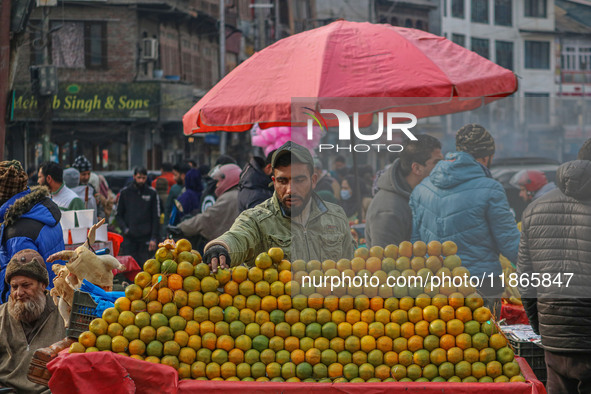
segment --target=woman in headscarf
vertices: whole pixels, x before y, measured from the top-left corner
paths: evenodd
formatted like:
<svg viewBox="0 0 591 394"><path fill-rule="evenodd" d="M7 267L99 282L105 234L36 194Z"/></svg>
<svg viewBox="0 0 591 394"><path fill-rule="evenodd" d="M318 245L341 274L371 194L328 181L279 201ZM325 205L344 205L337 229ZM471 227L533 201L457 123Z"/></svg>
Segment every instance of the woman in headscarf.
<svg viewBox="0 0 591 394"><path fill-rule="evenodd" d="M185 178L185 190L175 202L176 207L178 211L176 218L177 222L187 215L191 216L201 212L200 206L201 196L203 189L203 185L201 179L201 175L198 170L193 168L186 173Z"/></svg>

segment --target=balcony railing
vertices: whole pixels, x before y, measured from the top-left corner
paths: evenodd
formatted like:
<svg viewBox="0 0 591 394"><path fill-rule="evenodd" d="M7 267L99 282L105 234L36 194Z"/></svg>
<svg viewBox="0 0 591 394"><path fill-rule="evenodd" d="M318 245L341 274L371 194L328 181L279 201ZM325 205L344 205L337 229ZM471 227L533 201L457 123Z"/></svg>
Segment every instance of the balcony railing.
<svg viewBox="0 0 591 394"><path fill-rule="evenodd" d="M587 71L561 71L561 83L584 84L591 84L591 70Z"/></svg>

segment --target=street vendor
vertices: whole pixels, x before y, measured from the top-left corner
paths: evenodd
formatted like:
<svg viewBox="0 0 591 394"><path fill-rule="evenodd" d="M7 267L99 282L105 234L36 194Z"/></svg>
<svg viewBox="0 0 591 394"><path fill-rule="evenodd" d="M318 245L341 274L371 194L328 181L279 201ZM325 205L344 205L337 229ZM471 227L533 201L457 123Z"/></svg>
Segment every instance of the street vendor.
<svg viewBox="0 0 591 394"><path fill-rule="evenodd" d="M5 280L9 284L11 291L9 301L0 306L0 388L7 387L13 388L19 393L34 393L49 392L47 387L28 381L27 376L30 363L35 351L41 348L47 347L63 339L66 335L64 325L57 308L46 291L49 282L49 278L45 263L40 254L31 249L24 249L14 255L7 266Z"/></svg>
<svg viewBox="0 0 591 394"><path fill-rule="evenodd" d="M218 265L223 268L239 265L243 262L252 267L258 254L275 246L284 249L285 257L290 260L301 259L308 261L314 259L322 261L327 259L338 260L342 258L353 258L354 244L346 216L342 208L319 198L313 191L317 181L312 157L307 148L289 141L274 152L271 162L273 173L272 178L275 190L273 196L257 206L241 213L228 232L206 244L204 257L206 262L212 266L212 270L216 273Z"/></svg>

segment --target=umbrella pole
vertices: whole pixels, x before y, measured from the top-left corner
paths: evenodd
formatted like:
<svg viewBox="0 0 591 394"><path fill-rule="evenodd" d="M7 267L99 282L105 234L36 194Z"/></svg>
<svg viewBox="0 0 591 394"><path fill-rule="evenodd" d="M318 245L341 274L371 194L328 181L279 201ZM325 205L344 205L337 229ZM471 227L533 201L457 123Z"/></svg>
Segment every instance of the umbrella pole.
<svg viewBox="0 0 591 394"><path fill-rule="evenodd" d="M358 167L357 154L354 147L352 151L353 167L353 173L355 180L355 185L350 185L351 187L355 187L355 194L358 198L357 205L358 219L360 224L362 221L362 209L363 205L362 202L362 198L360 194L360 184ZM356 136L353 129L353 117L351 117L350 120L351 133L350 134L352 137L352 147L356 146Z"/></svg>

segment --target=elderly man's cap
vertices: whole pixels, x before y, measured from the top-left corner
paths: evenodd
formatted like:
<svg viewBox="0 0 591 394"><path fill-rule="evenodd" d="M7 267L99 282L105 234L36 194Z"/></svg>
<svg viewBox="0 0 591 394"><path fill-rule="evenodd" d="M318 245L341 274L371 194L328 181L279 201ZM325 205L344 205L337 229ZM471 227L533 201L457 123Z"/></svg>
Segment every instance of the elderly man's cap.
<svg viewBox="0 0 591 394"><path fill-rule="evenodd" d="M271 164L274 169L279 158L287 154L292 154L292 161L294 161L314 166L314 162L311 154L309 150L305 147L291 141L287 141L286 143L277 149L273 155Z"/></svg>
<svg viewBox="0 0 591 394"><path fill-rule="evenodd" d="M476 159L486 157L495 154L495 143L491 134L482 126L478 124L467 124L458 131L456 135L456 150L466 152L470 154Z"/></svg>
<svg viewBox="0 0 591 394"><path fill-rule="evenodd" d="M8 285L12 277L17 276L25 276L39 281L47 285L49 284L49 278L45 262L41 255L37 251L30 249L25 249L16 253L11 259L6 268L5 280Z"/></svg>

